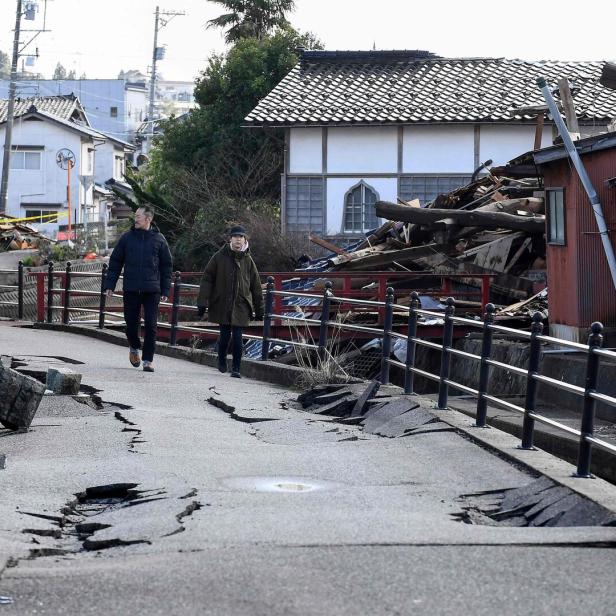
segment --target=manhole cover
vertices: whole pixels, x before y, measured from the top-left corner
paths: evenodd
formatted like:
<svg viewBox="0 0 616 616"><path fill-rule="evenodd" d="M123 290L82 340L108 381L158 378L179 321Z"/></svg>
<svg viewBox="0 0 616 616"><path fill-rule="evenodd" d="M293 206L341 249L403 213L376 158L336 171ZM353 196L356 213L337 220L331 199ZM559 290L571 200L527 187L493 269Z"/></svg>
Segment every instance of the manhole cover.
<svg viewBox="0 0 616 616"><path fill-rule="evenodd" d="M310 478L296 477L240 477L223 479L222 483L226 486L236 489L248 490L262 492L271 492L302 493L334 488L341 485L334 482L318 480L314 480Z"/></svg>

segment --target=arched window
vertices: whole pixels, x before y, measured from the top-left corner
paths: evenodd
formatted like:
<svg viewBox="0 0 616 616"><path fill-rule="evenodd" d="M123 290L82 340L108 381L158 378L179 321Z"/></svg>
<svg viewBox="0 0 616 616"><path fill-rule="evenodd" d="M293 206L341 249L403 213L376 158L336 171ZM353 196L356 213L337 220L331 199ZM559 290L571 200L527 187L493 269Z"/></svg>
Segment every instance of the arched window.
<svg viewBox="0 0 616 616"><path fill-rule="evenodd" d="M361 233L379 226L375 209L375 204L378 199L376 192L363 181L358 184L349 190L345 197L344 212L344 221L343 225L345 233Z"/></svg>

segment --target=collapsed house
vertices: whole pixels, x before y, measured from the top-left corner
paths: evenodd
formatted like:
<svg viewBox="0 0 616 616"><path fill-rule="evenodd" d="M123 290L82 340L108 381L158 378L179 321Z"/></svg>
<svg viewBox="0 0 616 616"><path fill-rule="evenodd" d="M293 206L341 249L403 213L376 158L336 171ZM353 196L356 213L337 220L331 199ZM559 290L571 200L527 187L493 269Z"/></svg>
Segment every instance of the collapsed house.
<svg viewBox="0 0 616 616"><path fill-rule="evenodd" d="M0 252L18 250L38 249L50 242L49 238L43 235L30 225L20 222L12 222L9 218L5 218L0 224Z"/></svg>

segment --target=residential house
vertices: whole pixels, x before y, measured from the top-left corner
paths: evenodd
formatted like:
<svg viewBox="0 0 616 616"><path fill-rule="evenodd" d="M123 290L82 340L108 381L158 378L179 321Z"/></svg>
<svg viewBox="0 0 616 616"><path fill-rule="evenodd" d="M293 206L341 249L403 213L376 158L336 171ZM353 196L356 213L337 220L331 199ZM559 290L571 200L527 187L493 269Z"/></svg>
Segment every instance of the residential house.
<svg viewBox="0 0 616 616"><path fill-rule="evenodd" d="M248 127L284 129L286 137L285 160L281 189L283 227L288 231L311 232L344 239L356 238L379 224L372 207L377 200L419 199L422 205L439 195L467 182L484 160L499 165L535 146L551 146L555 132L550 121L537 127L537 117L523 108L545 104L535 78L544 75L553 86L560 77L567 77L572 83L581 131L591 134L602 131L616 114L616 101L610 91L599 84L602 62L534 62L496 58L443 58L424 51L304 51L298 64L245 118Z"/></svg>
<svg viewBox="0 0 616 616"><path fill-rule="evenodd" d="M78 97L92 127L98 131L124 141L132 142L137 129L147 116L148 95L145 81L137 82L125 79L99 79L51 80L19 80L18 85L18 97L43 97L63 95L74 95ZM8 98L9 81L0 79L0 98Z"/></svg>
<svg viewBox="0 0 616 616"><path fill-rule="evenodd" d="M104 188L104 184L111 179L120 179L125 163L123 157L133 148L129 144L107 136L92 128L78 98L73 95L18 99L15 106L7 209L6 214L18 218L30 218L43 233L53 236L60 225L67 225L69 213L73 223L96 222L105 219L106 213L99 210L101 200L96 195L95 187ZM0 99L0 145L4 144L8 102ZM69 174L67 159L73 162Z"/></svg>

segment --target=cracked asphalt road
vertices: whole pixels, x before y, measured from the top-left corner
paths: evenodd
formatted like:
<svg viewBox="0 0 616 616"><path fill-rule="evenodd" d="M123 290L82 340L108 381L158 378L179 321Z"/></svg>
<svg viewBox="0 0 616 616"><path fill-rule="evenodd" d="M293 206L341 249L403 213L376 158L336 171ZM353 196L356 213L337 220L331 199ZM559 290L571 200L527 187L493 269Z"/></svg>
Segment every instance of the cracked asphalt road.
<svg viewBox="0 0 616 616"><path fill-rule="evenodd" d="M460 511L459 494L526 485L535 478L449 430L389 440L288 407L289 391L248 379L234 380L208 367L158 356L154 375L130 367L125 349L104 342L57 332L18 329L2 323L0 327L0 353L59 356L85 362L72 368L83 372L83 383L98 390L105 405L100 410L72 401L46 400L27 435L0 430L0 452L7 454L6 469L0 471L0 569L12 557L0 576L0 595L11 597L14 603L0 606L5 614L301 614L579 614L582 610L606 615L614 613L613 567L615 528L500 528L461 524L451 515ZM69 504L89 487L120 483L139 484L135 489L158 495L134 507L94 502L89 520L103 525L90 538L141 542L98 550L81 550L78 536L67 531L76 518ZM61 538L21 532L25 529L58 529L57 521L29 516L24 511L65 520ZM66 550L62 553L28 559L32 550ZM213 397L234 408L231 413L206 401Z"/></svg>

